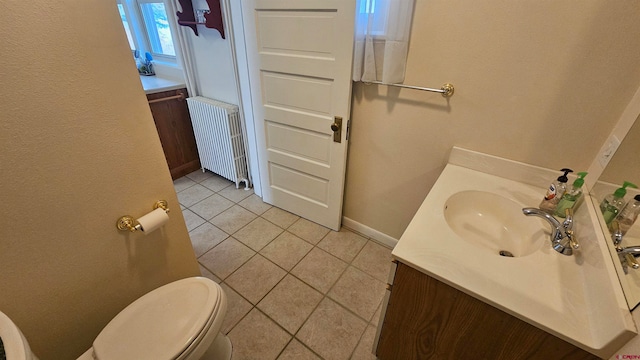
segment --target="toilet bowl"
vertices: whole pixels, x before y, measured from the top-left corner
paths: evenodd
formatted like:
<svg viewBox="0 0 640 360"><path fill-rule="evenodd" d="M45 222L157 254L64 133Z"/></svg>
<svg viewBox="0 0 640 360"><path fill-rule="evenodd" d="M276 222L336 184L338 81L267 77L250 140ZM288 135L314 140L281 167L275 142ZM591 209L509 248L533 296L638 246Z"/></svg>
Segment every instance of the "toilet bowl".
<svg viewBox="0 0 640 360"><path fill-rule="evenodd" d="M5 359L34 360L39 360L32 352L26 339L20 330L4 313L0 312L0 340L1 344L0 346L1 350L0 354L3 354Z"/></svg>
<svg viewBox="0 0 640 360"><path fill-rule="evenodd" d="M227 300L222 288L216 283L204 277L193 277L176 281L158 288L139 298L124 309L110 321L95 339L92 347L79 357L78 360L124 360L129 359L142 360L146 359L153 360L229 360L231 356L231 342L220 330L227 308ZM27 355L17 359L36 360L29 350ZM28 347L27 340L22 337L23 343L14 347ZM0 330L2 327L2 319L0 315ZM21 340L14 335L12 339Z"/></svg>

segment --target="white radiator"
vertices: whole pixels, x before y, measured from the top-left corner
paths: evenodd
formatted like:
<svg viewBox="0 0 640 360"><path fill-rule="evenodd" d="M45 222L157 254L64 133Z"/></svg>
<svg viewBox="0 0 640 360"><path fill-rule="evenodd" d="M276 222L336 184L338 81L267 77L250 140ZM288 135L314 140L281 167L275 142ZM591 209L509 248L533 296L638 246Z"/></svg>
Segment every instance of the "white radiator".
<svg viewBox="0 0 640 360"><path fill-rule="evenodd" d="M203 97L198 96L187 98L188 107L192 123L202 168L213 172L235 183L238 189L240 182L245 182L245 190L250 187L248 172L246 149L242 126L238 110L238 106Z"/></svg>

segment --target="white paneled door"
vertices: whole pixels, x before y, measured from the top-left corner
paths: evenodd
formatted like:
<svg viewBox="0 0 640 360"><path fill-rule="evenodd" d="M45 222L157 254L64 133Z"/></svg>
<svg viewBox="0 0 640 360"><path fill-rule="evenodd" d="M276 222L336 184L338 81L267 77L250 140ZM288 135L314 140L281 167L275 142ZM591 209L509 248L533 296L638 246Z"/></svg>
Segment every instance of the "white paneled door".
<svg viewBox="0 0 640 360"><path fill-rule="evenodd" d="M274 205L335 230L340 229L347 147L347 123L350 113L351 91L351 79L355 10L355 0L243 0L243 15L258 151L263 200ZM336 120L342 118L342 125L340 130Z"/></svg>

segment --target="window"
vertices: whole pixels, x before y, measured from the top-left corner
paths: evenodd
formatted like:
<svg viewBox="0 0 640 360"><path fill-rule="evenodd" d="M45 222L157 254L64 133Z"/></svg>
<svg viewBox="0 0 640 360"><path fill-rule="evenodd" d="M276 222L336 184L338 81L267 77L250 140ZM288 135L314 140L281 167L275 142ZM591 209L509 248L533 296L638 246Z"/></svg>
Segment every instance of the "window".
<svg viewBox="0 0 640 360"><path fill-rule="evenodd" d="M171 32L164 3L138 0L141 12L151 49L151 54L156 55L175 56L175 51Z"/></svg>
<svg viewBox="0 0 640 360"><path fill-rule="evenodd" d="M161 0L118 0L118 7L132 51L138 49L142 55L146 52L151 53L155 61L160 61L176 64L176 51L173 38L165 1Z"/></svg>
<svg viewBox="0 0 640 360"><path fill-rule="evenodd" d="M371 81L380 81L391 84L402 83L404 79L413 11L415 0L356 0L356 15L354 61L353 66L353 80L366 82Z"/></svg>
<svg viewBox="0 0 640 360"><path fill-rule="evenodd" d="M136 49L135 44L133 39L128 21L125 13L124 6L121 4L117 4L118 8L124 27L130 46L130 47L132 51Z"/></svg>
<svg viewBox="0 0 640 360"><path fill-rule="evenodd" d="M375 37L384 36L386 32L387 14L388 14L389 0L360 0L358 3L358 9L357 19L371 27L366 32ZM361 19L367 19L365 20L359 20Z"/></svg>

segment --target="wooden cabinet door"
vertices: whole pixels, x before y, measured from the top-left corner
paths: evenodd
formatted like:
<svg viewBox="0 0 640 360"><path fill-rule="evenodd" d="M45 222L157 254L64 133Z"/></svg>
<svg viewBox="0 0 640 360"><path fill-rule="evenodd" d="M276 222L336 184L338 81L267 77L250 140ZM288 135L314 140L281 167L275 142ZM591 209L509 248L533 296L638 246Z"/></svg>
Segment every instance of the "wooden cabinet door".
<svg viewBox="0 0 640 360"><path fill-rule="evenodd" d="M196 144L194 134L186 100L188 96L186 89L180 89L152 94L147 95L150 107L172 178L176 179L201 168ZM181 98L177 97L181 94L185 95Z"/></svg>
<svg viewBox="0 0 640 360"><path fill-rule="evenodd" d="M399 262L377 349L378 359L418 360L471 359L504 360L523 359L542 360L557 359L570 360L599 358L525 322L414 269Z"/></svg>

